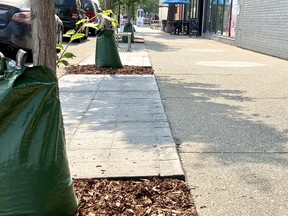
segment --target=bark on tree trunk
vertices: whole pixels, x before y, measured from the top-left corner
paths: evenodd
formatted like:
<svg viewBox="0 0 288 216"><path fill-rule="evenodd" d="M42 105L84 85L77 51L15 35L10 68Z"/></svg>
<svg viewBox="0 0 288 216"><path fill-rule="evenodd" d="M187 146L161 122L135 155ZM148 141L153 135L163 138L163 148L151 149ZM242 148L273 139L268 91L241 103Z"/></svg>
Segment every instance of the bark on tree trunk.
<svg viewBox="0 0 288 216"><path fill-rule="evenodd" d="M54 0L47 0L43 1L35 0L31 0L32 37L33 39L33 65L39 65L46 66L56 72L56 30L55 17Z"/></svg>
<svg viewBox="0 0 288 216"><path fill-rule="evenodd" d="M128 4L127 7L127 14L128 22L130 22L131 18L131 4Z"/></svg>
<svg viewBox="0 0 288 216"><path fill-rule="evenodd" d="M173 24L175 13L175 9L176 9L174 4L169 4L168 8L167 21L166 32L168 33L172 33L173 29Z"/></svg>
<svg viewBox="0 0 288 216"><path fill-rule="evenodd" d="M111 22L106 19L105 20L104 22L105 28L111 28L112 26L111 27ZM110 8L110 0L105 0L105 10L109 10Z"/></svg>

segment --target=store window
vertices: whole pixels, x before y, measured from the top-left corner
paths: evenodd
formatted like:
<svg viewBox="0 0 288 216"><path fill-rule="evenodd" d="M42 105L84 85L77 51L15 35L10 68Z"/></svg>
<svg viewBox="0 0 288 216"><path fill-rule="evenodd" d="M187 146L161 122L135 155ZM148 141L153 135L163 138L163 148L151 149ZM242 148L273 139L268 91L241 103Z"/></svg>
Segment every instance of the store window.
<svg viewBox="0 0 288 216"><path fill-rule="evenodd" d="M198 18L198 0L191 0L191 6L190 17L193 18Z"/></svg>
<svg viewBox="0 0 288 216"><path fill-rule="evenodd" d="M239 1L235 0L207 0L206 16L205 17L206 21L205 23L206 27L206 31L208 31L213 34L226 36L229 37L235 37L236 15L236 7Z"/></svg>
<svg viewBox="0 0 288 216"><path fill-rule="evenodd" d="M230 20L230 9L231 7L230 0L224 0L225 2L222 7L223 13L223 20L222 27L221 32L222 30L222 35L227 36L229 36Z"/></svg>

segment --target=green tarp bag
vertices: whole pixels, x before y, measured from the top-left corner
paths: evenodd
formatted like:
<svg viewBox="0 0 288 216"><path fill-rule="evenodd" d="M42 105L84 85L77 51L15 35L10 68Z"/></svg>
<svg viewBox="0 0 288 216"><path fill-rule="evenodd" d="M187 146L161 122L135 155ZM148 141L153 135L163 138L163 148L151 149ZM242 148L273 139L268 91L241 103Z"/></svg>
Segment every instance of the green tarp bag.
<svg viewBox="0 0 288 216"><path fill-rule="evenodd" d="M118 51L113 34L114 34L114 30L110 29L103 29L99 34L97 37L96 42L96 46L95 63L97 67L101 68L106 67L117 68L121 68L123 67L121 61Z"/></svg>
<svg viewBox="0 0 288 216"><path fill-rule="evenodd" d="M59 92L57 78L55 72L47 68L40 66L19 68L14 61L3 57L0 61L0 172L0 216L60 216L73 215L77 207L77 202L68 165L65 147L64 129L62 115L59 98Z"/></svg>
<svg viewBox="0 0 288 216"><path fill-rule="evenodd" d="M132 23L128 22L124 27L123 31L126 32L131 32L131 43L134 43L134 27ZM122 36L122 42L124 43L128 43L128 36Z"/></svg>

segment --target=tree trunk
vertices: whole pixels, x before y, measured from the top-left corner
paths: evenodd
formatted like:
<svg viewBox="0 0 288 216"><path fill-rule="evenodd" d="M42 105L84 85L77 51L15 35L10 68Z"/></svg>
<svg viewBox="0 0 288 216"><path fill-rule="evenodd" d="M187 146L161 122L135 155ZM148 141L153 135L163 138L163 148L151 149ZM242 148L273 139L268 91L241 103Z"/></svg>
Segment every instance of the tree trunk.
<svg viewBox="0 0 288 216"><path fill-rule="evenodd" d="M131 20L131 4L128 4L127 7L127 14L128 22L132 21Z"/></svg>
<svg viewBox="0 0 288 216"><path fill-rule="evenodd" d="M173 29L173 25L175 14L175 9L176 9L174 4L169 4L168 8L167 21L166 32L168 33L172 33Z"/></svg>
<svg viewBox="0 0 288 216"><path fill-rule="evenodd" d="M105 28L111 28L112 27L111 22L106 19L104 21ZM105 10L109 10L110 8L110 0L105 0Z"/></svg>
<svg viewBox="0 0 288 216"><path fill-rule="evenodd" d="M56 72L56 34L54 0L47 0L43 1L35 0L31 0L32 37L33 39L33 65L39 65L46 66Z"/></svg>

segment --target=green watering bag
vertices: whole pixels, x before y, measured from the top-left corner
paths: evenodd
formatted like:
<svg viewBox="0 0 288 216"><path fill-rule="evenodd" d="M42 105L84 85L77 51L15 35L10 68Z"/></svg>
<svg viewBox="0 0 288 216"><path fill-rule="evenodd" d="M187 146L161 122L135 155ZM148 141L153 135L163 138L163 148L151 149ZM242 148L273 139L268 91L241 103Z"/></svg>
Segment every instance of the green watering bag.
<svg viewBox="0 0 288 216"><path fill-rule="evenodd" d="M122 31L127 32L131 32L131 43L134 43L134 28L132 23L128 22L124 27L124 30ZM124 43L128 43L128 36L122 36L122 42Z"/></svg>
<svg viewBox="0 0 288 216"><path fill-rule="evenodd" d="M100 68L107 67L117 68L121 68L123 67L121 61L116 44L113 36L114 32L112 29L105 29L101 31L97 37L96 43L96 47L95 62L96 66Z"/></svg>
<svg viewBox="0 0 288 216"><path fill-rule="evenodd" d="M0 216L58 216L73 215L77 207L77 202L73 187L66 154L65 145L64 129L62 115L59 98L59 93L57 79L55 72L45 67L39 66L29 68L25 67L20 68L16 66L14 61L3 57L0 61L0 172Z"/></svg>

